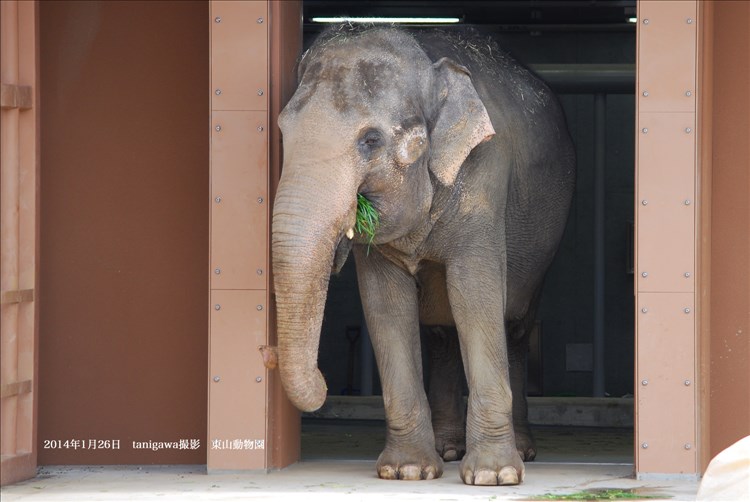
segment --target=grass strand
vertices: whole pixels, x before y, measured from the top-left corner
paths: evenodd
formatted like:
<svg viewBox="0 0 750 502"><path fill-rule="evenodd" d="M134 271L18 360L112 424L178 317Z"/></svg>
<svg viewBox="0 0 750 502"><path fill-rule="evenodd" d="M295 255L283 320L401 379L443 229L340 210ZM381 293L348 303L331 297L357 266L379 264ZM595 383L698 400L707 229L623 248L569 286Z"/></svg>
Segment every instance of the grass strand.
<svg viewBox="0 0 750 502"><path fill-rule="evenodd" d="M640 493L634 493L633 491L625 489L591 489L574 493L564 494L556 494L546 493L542 495L534 496L529 500L543 500L566 501L570 500L581 501L616 500L639 500L659 498L667 498L662 495L648 495Z"/></svg>
<svg viewBox="0 0 750 502"><path fill-rule="evenodd" d="M379 224L379 215L371 201L361 194L357 194L357 209L356 216L355 231L366 239L368 247L367 252L369 255L369 250L375 237L377 228Z"/></svg>

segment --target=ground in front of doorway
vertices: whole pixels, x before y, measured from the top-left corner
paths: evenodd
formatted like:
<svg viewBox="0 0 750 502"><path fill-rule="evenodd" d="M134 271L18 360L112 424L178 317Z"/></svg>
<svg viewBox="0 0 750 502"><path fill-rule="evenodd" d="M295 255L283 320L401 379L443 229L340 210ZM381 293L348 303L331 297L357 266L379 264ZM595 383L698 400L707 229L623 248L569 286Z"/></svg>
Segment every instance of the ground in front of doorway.
<svg viewBox="0 0 750 502"><path fill-rule="evenodd" d="M459 480L457 462L446 464L443 478L427 481L384 481L375 476L374 461L304 461L280 471L213 474L207 474L203 466L141 466L43 467L36 479L1 488L2 502L105 502L143 500L168 501L279 501L302 500L306 502L403 500L408 501L469 501L538 500L539 496L551 493L561 495L587 490L611 488L678 501L694 500L697 487L696 481L638 481L632 478L632 464L569 464L533 462L527 465L526 479L522 485L507 487L468 487Z"/></svg>
<svg viewBox="0 0 750 502"><path fill-rule="evenodd" d="M302 500L306 502L403 500L408 501L468 501L537 500L548 493L558 496L585 491L615 489L645 497L658 496L662 499L679 501L694 500L698 485L696 480L672 479L640 481L633 478L633 430L574 427L534 427L539 451L537 461L526 464L526 479L521 485L509 487L475 487L463 485L458 474L458 462L446 463L441 479L426 481L383 481L375 476L375 461L383 445L385 424L377 420L336 420L304 419L302 429L302 461L286 469L268 472L222 473L207 474L204 466L90 466L42 467L36 479L1 488L2 502L105 502L138 500L173 501L279 501Z"/></svg>

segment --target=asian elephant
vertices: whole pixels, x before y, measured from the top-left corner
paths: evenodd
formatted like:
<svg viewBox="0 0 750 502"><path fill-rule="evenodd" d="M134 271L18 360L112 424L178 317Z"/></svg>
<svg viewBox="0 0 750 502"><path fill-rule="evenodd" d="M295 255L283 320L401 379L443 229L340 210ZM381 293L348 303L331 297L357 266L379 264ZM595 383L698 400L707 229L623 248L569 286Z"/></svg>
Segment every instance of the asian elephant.
<svg viewBox="0 0 750 502"><path fill-rule="evenodd" d="M574 189L575 157L562 110L547 86L484 37L438 31L408 32L399 28L340 26L323 33L301 59L298 69L299 87L278 118L283 137L284 164L273 211L272 252L278 322L278 362L282 383L291 401L301 410L316 410L325 402L327 386L317 364L320 331L329 280L353 249L362 301L382 384L387 426L386 445L375 466L379 477L389 479L432 479L442 475L443 461L461 458L460 475L465 484L504 485L521 483L526 461L536 454L527 424L524 382L526 342L538 301L542 282L562 235ZM354 230L359 193L371 202L381 219L372 243ZM419 325L426 327L432 371L427 393L423 384ZM462 393L464 369L469 391L468 409L464 411Z"/></svg>

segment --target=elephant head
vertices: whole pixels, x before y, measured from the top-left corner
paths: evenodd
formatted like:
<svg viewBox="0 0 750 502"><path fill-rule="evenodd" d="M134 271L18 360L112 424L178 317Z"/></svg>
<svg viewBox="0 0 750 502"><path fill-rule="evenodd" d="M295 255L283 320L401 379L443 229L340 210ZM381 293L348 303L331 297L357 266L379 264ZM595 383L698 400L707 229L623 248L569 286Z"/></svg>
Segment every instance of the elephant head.
<svg viewBox="0 0 750 502"><path fill-rule="evenodd" d="M304 412L318 409L326 398L326 384L317 366L318 345L329 278L343 263L351 247L358 192L370 200L381 217L374 245L385 244L408 236L428 219L435 185L452 186L466 157L476 145L495 134L488 114L473 85L468 69L446 58L433 62L411 36L397 30L380 28L363 31L334 30L321 37L299 62L299 87L278 118L283 137L284 165L274 207L272 241L273 265L278 316L279 368L284 388L292 402Z"/></svg>

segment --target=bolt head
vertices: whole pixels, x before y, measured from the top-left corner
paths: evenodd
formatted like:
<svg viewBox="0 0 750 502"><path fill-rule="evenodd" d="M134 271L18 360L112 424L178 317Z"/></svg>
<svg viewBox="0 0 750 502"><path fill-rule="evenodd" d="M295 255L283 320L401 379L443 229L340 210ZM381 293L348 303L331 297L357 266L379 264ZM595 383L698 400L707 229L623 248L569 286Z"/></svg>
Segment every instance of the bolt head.
<svg viewBox="0 0 750 502"><path fill-rule="evenodd" d="M214 307L217 311L221 310L221 306L218 304L217 303Z"/></svg>
<svg viewBox="0 0 750 502"><path fill-rule="evenodd" d="M642 95L645 97L648 97L649 96L649 92L647 91L643 91Z"/></svg>
<svg viewBox="0 0 750 502"><path fill-rule="evenodd" d="M263 310L263 306L261 305L257 305L256 307L257 311L261 311Z"/></svg>
<svg viewBox="0 0 750 502"><path fill-rule="evenodd" d="M648 200L644 199L645 200L642 200L641 204L644 206L648 205Z"/></svg>
<svg viewBox="0 0 750 502"><path fill-rule="evenodd" d="M691 134L692 130L690 127L686 127L688 128L685 128L685 133L689 134L690 132Z"/></svg>
<svg viewBox="0 0 750 502"><path fill-rule="evenodd" d="M255 381L258 383L262 382L263 378L262 380L262 377L258 376L259 377L256 377Z"/></svg>
<svg viewBox="0 0 750 502"><path fill-rule="evenodd" d="M641 312L645 314L646 313L648 312L648 309L644 307L644 308L641 309Z"/></svg>
<svg viewBox="0 0 750 502"><path fill-rule="evenodd" d="M256 272L258 276L259 274L259 276L263 274L263 270L261 269L257 269Z"/></svg>
<svg viewBox="0 0 750 502"><path fill-rule="evenodd" d="M684 311L685 314L689 314L691 311L691 309L689 308L685 308Z"/></svg>
<svg viewBox="0 0 750 502"><path fill-rule="evenodd" d="M259 24L262 24L264 21L265 20L261 17L260 16L257 20L258 25Z"/></svg>
<svg viewBox="0 0 750 502"><path fill-rule="evenodd" d="M220 376L214 376L213 379L214 382L220 382Z"/></svg>
<svg viewBox="0 0 750 502"><path fill-rule="evenodd" d="M261 133L264 131L264 127L262 126L258 126L257 129L258 132Z"/></svg>
<svg viewBox="0 0 750 502"><path fill-rule="evenodd" d="M264 91L262 89L258 89L257 94L258 96L262 96L264 95Z"/></svg>
<svg viewBox="0 0 750 502"><path fill-rule="evenodd" d="M260 204L262 204L264 201L263 197L258 197L257 202Z"/></svg>
<svg viewBox="0 0 750 502"><path fill-rule="evenodd" d="M693 19L691 18L687 18L686 22L687 24L691 24L693 23Z"/></svg>
<svg viewBox="0 0 750 502"><path fill-rule="evenodd" d="M688 199L687 198L684 202L685 205L690 205L691 203L692 202Z"/></svg>
<svg viewBox="0 0 750 502"><path fill-rule="evenodd" d="M689 90L688 91L687 90L685 94L687 97L691 97L692 96L692 92Z"/></svg>
<svg viewBox="0 0 750 502"><path fill-rule="evenodd" d="M645 379L640 383L644 386L647 386L649 382L647 381L649 380Z"/></svg>
<svg viewBox="0 0 750 502"><path fill-rule="evenodd" d="M685 386L689 386L691 385L691 381L689 380L685 380L684 383Z"/></svg>
<svg viewBox="0 0 750 502"><path fill-rule="evenodd" d="M217 125L215 128L216 131L219 132L223 129L222 128L221 125Z"/></svg>
<svg viewBox="0 0 750 502"><path fill-rule="evenodd" d="M218 97L219 94L220 96L222 92L220 88L219 90L218 87L215 91L215 93Z"/></svg>
<svg viewBox="0 0 750 502"><path fill-rule="evenodd" d="M641 446L643 449L647 449L648 448L648 444L647 442L643 442L641 445Z"/></svg>
<svg viewBox="0 0 750 502"><path fill-rule="evenodd" d="M647 132L648 134L648 128L643 127L645 128L642 129L642 133L646 134Z"/></svg>
<svg viewBox="0 0 750 502"><path fill-rule="evenodd" d="M684 446L685 451L686 450L690 450L692 446L690 443L686 443Z"/></svg>
<svg viewBox="0 0 750 502"><path fill-rule="evenodd" d="M691 275L691 273L689 272L685 272L684 275L685 278L689 278Z"/></svg>
<svg viewBox="0 0 750 502"><path fill-rule="evenodd" d="M221 274L221 270L220 268L216 268L214 271L215 274L217 275Z"/></svg>
<svg viewBox="0 0 750 502"><path fill-rule="evenodd" d="M651 21L647 18L643 20L643 24L648 25L650 22Z"/></svg>
<svg viewBox="0 0 750 502"><path fill-rule="evenodd" d="M220 203L222 200L221 196L218 196L214 199L216 203Z"/></svg>
<svg viewBox="0 0 750 502"><path fill-rule="evenodd" d="M645 278L648 277L648 272L644 272L640 275Z"/></svg>
<svg viewBox="0 0 750 502"><path fill-rule="evenodd" d="M218 23L220 23L222 19L220 18L222 17L218 16L215 18L215 22Z"/></svg>

